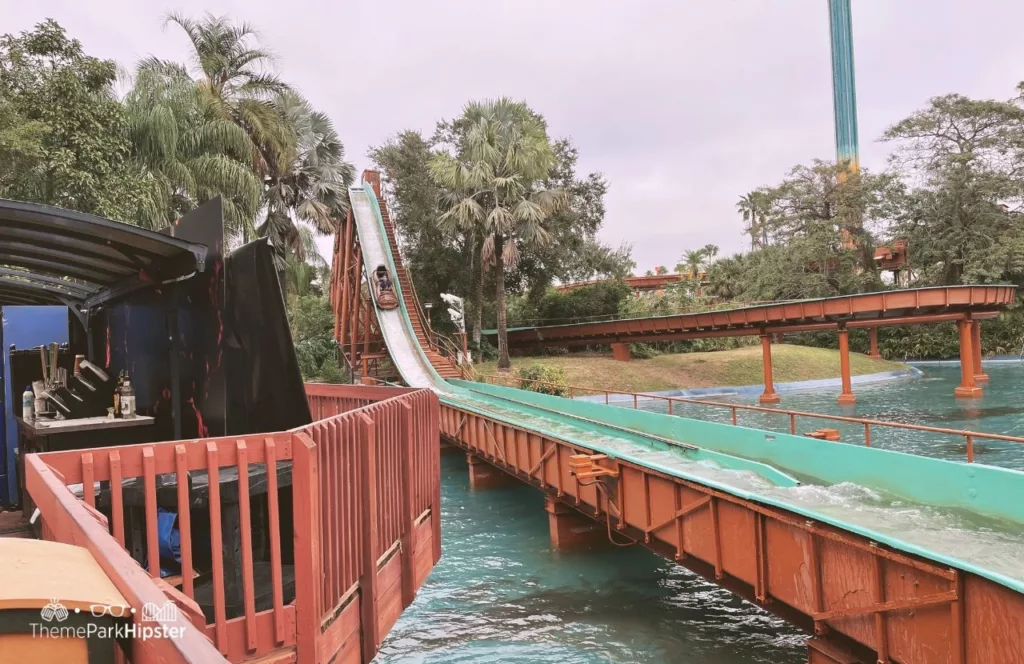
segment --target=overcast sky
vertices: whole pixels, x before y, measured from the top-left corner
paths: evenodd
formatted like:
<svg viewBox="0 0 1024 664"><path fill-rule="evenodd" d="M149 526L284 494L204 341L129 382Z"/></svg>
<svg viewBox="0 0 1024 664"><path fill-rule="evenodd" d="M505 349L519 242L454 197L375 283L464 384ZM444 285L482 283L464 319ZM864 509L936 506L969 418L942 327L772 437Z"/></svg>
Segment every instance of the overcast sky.
<svg viewBox="0 0 1024 664"><path fill-rule="evenodd" d="M683 250L715 242L727 253L745 247L735 203L740 195L760 185L776 183L795 164L834 156L827 0L610 1L606 0L380 0L362 3L301 0L182 0L165 4L160 0L0 0L0 32L18 32L53 16L95 56L115 59L127 67L146 55L185 61L188 43L181 31L162 27L162 16L172 9L196 16L208 11L253 23L278 57L278 72L332 118L358 170L368 166L367 150L404 128L431 131L436 120L457 115L467 100L503 95L524 99L547 118L553 137L571 136L579 148L581 171L601 171L610 182L603 239L612 244L631 242L640 273L659 264L674 266ZM887 148L875 141L884 128L924 104L929 97L953 91L980 97L1008 98L1024 76L1024 3L1019 0L852 0L862 165L883 167Z"/></svg>

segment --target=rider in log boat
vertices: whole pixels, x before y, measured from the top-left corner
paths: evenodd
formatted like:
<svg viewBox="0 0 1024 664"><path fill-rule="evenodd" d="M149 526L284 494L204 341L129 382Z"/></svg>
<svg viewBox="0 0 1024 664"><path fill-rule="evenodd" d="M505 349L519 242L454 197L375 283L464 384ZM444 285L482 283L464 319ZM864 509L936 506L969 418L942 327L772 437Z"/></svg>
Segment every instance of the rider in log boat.
<svg viewBox="0 0 1024 664"><path fill-rule="evenodd" d="M381 309L389 310L395 308L398 303L391 279L385 266L381 265L376 268L372 282L376 291L376 296L377 306Z"/></svg>

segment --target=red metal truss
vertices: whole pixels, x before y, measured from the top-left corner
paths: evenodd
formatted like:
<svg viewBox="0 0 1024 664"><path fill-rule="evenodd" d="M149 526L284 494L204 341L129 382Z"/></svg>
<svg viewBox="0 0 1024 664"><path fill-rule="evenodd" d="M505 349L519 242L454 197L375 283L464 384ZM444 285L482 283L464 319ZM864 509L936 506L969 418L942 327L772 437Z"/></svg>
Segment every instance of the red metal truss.
<svg viewBox="0 0 1024 664"><path fill-rule="evenodd" d="M509 347L565 346L625 342L649 342L729 336L740 336L834 329L843 324L848 328L934 323L972 318L981 319L997 316L999 310L1014 303L1016 287L1008 285L991 286L959 286L911 289L758 305L734 309L643 318L512 329L508 333Z"/></svg>

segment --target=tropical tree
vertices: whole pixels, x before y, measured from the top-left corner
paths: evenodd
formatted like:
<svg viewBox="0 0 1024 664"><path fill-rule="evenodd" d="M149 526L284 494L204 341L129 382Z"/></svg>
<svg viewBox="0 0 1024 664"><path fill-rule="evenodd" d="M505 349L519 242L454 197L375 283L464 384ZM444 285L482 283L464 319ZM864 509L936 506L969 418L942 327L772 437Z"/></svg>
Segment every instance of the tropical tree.
<svg viewBox="0 0 1024 664"><path fill-rule="evenodd" d="M463 117L467 127L463 152L457 158L448 154L438 154L431 162L432 171L439 184L447 189L450 208L438 220L449 233L462 233L468 230L477 230L482 238L481 261L483 265L496 265L495 274L498 341L498 368L504 370L510 367L507 343L506 323L505 270L517 264L522 251L547 244L551 236L545 226L552 213L563 206L566 197L563 191L543 188L542 184L555 164L555 157L543 121L523 103L503 98L467 104Z"/></svg>
<svg viewBox="0 0 1024 664"><path fill-rule="evenodd" d="M261 201L261 182L251 168L252 144L246 132L231 120L222 118L205 103L206 99L182 65L148 59L139 64L133 87L124 99L133 164L144 175L149 195L140 207L138 223L151 228L162 228L205 201L221 195L227 231L233 234L251 235L252 223Z"/></svg>
<svg viewBox="0 0 1024 664"><path fill-rule="evenodd" d="M751 236L751 251L768 245L768 229L766 218L771 202L764 190L758 189L740 197L737 207L745 224L744 232Z"/></svg>
<svg viewBox="0 0 1024 664"><path fill-rule="evenodd" d="M133 219L142 196L140 178L127 162L131 147L127 135L124 109L112 90L117 74L117 63L86 55L79 40L69 39L63 27L50 19L18 35L0 35L0 197L43 203L128 221Z"/></svg>
<svg viewBox="0 0 1024 664"><path fill-rule="evenodd" d="M290 87L272 72L273 54L258 44L258 33L248 23L234 24L226 17L207 14L199 21L175 12L167 15L165 24L179 26L191 41L194 73L198 78L197 84L205 106L218 118L231 120L246 131L252 143L251 158L254 171L264 177L274 161L285 159L294 150L295 134L274 103L276 96L290 91Z"/></svg>
<svg viewBox="0 0 1024 664"><path fill-rule="evenodd" d="M305 260L307 244L297 222L306 223L318 236L336 233L340 219L349 211L347 189L354 179L354 167L344 160L344 148L328 116L313 109L307 101L294 92L284 92L271 102L275 112L286 120L289 131L295 135L295 149L268 163L265 198L266 216L258 231L261 236L269 237L276 250L279 269L283 269L285 251L291 251L301 260Z"/></svg>
<svg viewBox="0 0 1024 664"><path fill-rule="evenodd" d="M897 225L897 233L911 242L919 276L941 285L998 281L1024 278L1024 165L1024 109L1012 103L993 100L975 100L957 94L932 99L928 107L913 114L889 128L882 138L899 146L891 158L893 165L916 187L910 195L904 216Z"/></svg>

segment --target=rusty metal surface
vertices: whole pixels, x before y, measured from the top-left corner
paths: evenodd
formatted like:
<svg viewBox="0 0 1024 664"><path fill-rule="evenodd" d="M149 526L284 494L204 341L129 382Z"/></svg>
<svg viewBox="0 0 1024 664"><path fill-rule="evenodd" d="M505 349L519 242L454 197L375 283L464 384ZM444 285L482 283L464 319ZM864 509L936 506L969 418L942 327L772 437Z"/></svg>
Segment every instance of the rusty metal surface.
<svg viewBox="0 0 1024 664"><path fill-rule="evenodd" d="M832 329L843 322L848 328L931 323L963 319L967 315L977 318L991 317L1014 302L1016 287L1009 285L989 286L957 286L901 290L759 305L727 310L575 324L509 329L508 340L512 347L561 345L568 346L621 341L644 342Z"/></svg>
<svg viewBox="0 0 1024 664"><path fill-rule="evenodd" d="M476 456L604 524L610 537L635 541L739 594L814 634L838 653L852 652L863 661L940 664L1024 661L1024 595L977 576L887 548L865 538L780 509L744 499L632 463L595 456L593 450L513 426L449 404L441 404L441 435Z"/></svg>

